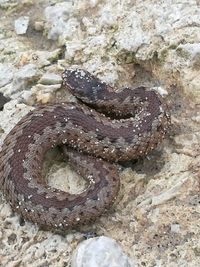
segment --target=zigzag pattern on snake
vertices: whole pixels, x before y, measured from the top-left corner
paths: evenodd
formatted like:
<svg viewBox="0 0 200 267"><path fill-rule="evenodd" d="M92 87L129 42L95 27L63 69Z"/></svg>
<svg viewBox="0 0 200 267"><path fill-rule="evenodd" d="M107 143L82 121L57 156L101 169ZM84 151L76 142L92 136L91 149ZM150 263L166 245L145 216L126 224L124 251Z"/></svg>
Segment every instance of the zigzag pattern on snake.
<svg viewBox="0 0 200 267"><path fill-rule="evenodd" d="M24 218L48 229L59 229L64 230L74 228L78 225L86 223L102 214L114 201L119 189L119 177L115 165L111 163L134 159L143 156L156 147L164 137L170 121L166 106L161 97L154 91L148 88L141 87L133 89L127 88L115 92L111 87L86 71L79 69L74 70L65 70L62 76L64 85L79 99L77 103L69 103L53 104L37 107L18 122L5 139L0 154L0 187L14 210L21 214ZM88 182L88 186L83 193L75 195L50 187L41 177L42 165L45 154L52 147L62 144L67 155L70 163L75 169ZM96 107L97 111L92 108Z"/></svg>

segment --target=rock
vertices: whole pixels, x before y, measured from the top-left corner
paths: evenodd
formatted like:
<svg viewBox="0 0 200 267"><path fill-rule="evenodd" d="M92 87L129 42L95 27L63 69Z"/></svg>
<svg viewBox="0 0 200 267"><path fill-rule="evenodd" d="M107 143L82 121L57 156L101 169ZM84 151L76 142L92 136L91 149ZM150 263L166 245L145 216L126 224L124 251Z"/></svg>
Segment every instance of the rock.
<svg viewBox="0 0 200 267"><path fill-rule="evenodd" d="M56 74L52 73L46 73L40 78L39 83L40 83L44 85L62 84L60 83L62 83L62 80L61 75Z"/></svg>
<svg viewBox="0 0 200 267"><path fill-rule="evenodd" d="M192 44L188 43L186 44L180 44L177 48L179 51L180 49L182 50L186 53L184 54L189 56L187 57L190 57L192 60L195 57L200 55L200 43L194 43Z"/></svg>
<svg viewBox="0 0 200 267"><path fill-rule="evenodd" d="M178 233L180 232L180 225L178 224L172 224L171 227L171 232Z"/></svg>
<svg viewBox="0 0 200 267"><path fill-rule="evenodd" d="M28 64L24 66L17 71L14 78L16 79L14 80L20 80L25 79L23 80L33 78L36 74L37 70L36 65L32 64Z"/></svg>
<svg viewBox="0 0 200 267"><path fill-rule="evenodd" d="M15 19L15 30L18 35L22 35L26 33L29 25L29 17L27 16L21 16L23 17L19 17L16 21Z"/></svg>
<svg viewBox="0 0 200 267"><path fill-rule="evenodd" d="M9 5L10 0L0 0L0 6L3 7L7 7L7 5Z"/></svg>
<svg viewBox="0 0 200 267"><path fill-rule="evenodd" d="M47 104L48 103L52 100L53 100L54 94L54 92L58 90L60 88L60 84L45 85L41 84L37 84L36 86L33 86L31 90L33 95L34 95L37 101L43 104Z"/></svg>
<svg viewBox="0 0 200 267"><path fill-rule="evenodd" d="M40 50L31 50L24 52L20 54L19 64L20 66L24 66L26 64L32 64L36 66L36 68L42 68L46 66L49 66L54 62L58 60L59 56L61 53L61 49L56 49L54 50L49 51L47 50L44 51Z"/></svg>
<svg viewBox="0 0 200 267"><path fill-rule="evenodd" d="M42 21L35 21L34 25L34 29L39 32L43 30L44 28L44 22Z"/></svg>
<svg viewBox="0 0 200 267"><path fill-rule="evenodd" d="M55 6L50 6L45 9L45 15L47 23L46 26L49 31L48 32L48 39L54 40L58 40L58 38L66 38L72 36L72 35L75 31L77 26L79 25L78 21L74 18L70 19L70 13L72 13L74 8L71 1L66 1L68 2L64 2L53 5Z"/></svg>
<svg viewBox="0 0 200 267"><path fill-rule="evenodd" d="M84 179L77 174L75 170L71 169L69 165L65 163L57 164L56 161L54 165L54 160L56 157L56 151L52 151L47 154L48 156L48 160L46 165L44 165L45 169L48 170L48 174L47 179L49 185L53 187L58 189L63 190L72 194L79 194L84 191L84 190L87 186L87 185ZM49 166L48 166L50 162L52 163L50 168L49 170ZM65 177L65 179L62 178Z"/></svg>
<svg viewBox="0 0 200 267"><path fill-rule="evenodd" d="M13 78L13 85L12 92L20 91L26 89L27 89L28 84L32 82L32 80L34 80L39 75L38 72L36 65L31 63L26 65L25 65L16 72Z"/></svg>
<svg viewBox="0 0 200 267"><path fill-rule="evenodd" d="M6 85L12 81L13 77L13 73L14 69L12 65L11 64L1 63L0 64L0 87L2 87Z"/></svg>
<svg viewBox="0 0 200 267"><path fill-rule="evenodd" d="M122 251L120 247L115 240L112 239L107 237L102 236L100 237L92 238L81 243L76 250L73 256L72 261L72 267L85 267L83 266L92 267L134 267L135 265L134 263L130 263L128 258Z"/></svg>

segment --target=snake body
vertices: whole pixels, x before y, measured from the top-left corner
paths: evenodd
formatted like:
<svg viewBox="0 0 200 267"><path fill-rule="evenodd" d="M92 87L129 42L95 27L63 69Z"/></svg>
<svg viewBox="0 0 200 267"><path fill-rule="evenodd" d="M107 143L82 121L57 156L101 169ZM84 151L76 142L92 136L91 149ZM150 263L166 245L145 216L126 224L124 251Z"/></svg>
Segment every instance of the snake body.
<svg viewBox="0 0 200 267"><path fill-rule="evenodd" d="M113 88L102 82L88 72L80 69L74 70L65 70L62 76L64 85L79 99L78 103L69 103L53 104L37 107L21 119L10 132L5 139L0 154L0 185L6 198L10 203L12 208L24 218L48 229L59 229L64 230L74 228L100 216L114 201L119 189L119 177L115 165L109 162L118 162L137 158L143 156L156 147L164 137L168 127L170 119L165 104L160 96L155 91L142 87L134 89L127 88L114 92ZM52 147L63 144L64 153L68 155L69 162L88 183L88 187L81 194L71 194L48 186L42 178L42 165L45 154ZM93 107L97 108L96 112Z"/></svg>

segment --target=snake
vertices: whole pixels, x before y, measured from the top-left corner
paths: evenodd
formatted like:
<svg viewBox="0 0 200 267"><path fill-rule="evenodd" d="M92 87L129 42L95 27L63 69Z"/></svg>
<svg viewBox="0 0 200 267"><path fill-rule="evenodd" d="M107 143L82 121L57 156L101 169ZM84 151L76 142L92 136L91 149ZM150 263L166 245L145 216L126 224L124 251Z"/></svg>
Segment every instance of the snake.
<svg viewBox="0 0 200 267"><path fill-rule="evenodd" d="M164 137L170 124L170 117L167 106L160 94L151 88L141 86L133 89L128 87L116 90L112 87L84 69L66 69L62 74L62 86L75 96L76 101L50 104L37 106L20 120L5 137L0 153L0 187L6 199L10 204L13 211L19 213L22 218L40 226L45 229L62 230L74 229L90 222L98 218L115 202L120 186L120 181L117 164L122 162L144 157L160 143ZM68 162L77 173L85 179L87 186L81 193L74 194L49 186L42 176L43 162L47 151L58 145L61 147Z"/></svg>

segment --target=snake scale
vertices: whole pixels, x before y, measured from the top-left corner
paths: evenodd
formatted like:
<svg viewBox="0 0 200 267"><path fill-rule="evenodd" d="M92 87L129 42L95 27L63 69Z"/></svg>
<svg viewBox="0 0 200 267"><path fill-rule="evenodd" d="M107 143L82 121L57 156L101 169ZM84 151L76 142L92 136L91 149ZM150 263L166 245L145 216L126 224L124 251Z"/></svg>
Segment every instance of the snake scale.
<svg viewBox="0 0 200 267"><path fill-rule="evenodd" d="M22 217L47 229L54 229L65 230L75 228L80 224L84 224L100 216L114 201L119 189L119 178L117 169L112 162L119 162L134 159L143 156L156 147L164 137L170 122L170 118L164 102L159 94L149 88L139 87L134 89L126 88L116 91L111 87L86 71L81 69L65 70L62 75L64 85L71 93L77 97L77 103L70 103L51 104L37 107L31 111L19 121L5 138L0 154L0 186L6 198L10 203L13 210L18 212ZM42 178L42 165L46 151L61 143L69 162L75 169L87 182L87 187L81 194L70 194L61 190L50 187Z"/></svg>

